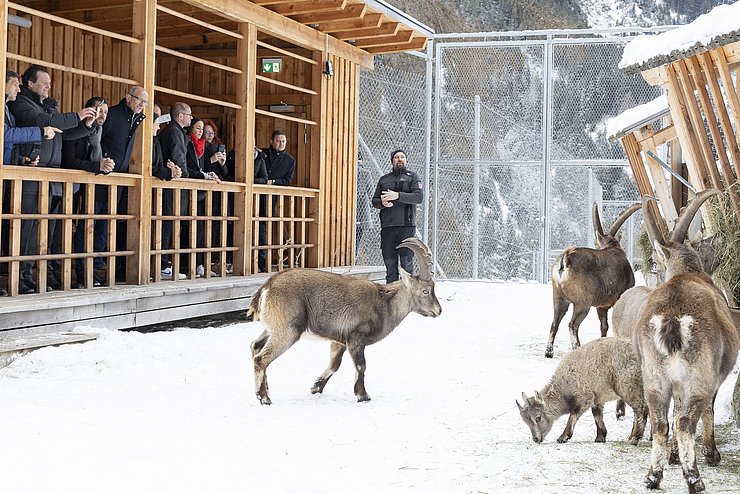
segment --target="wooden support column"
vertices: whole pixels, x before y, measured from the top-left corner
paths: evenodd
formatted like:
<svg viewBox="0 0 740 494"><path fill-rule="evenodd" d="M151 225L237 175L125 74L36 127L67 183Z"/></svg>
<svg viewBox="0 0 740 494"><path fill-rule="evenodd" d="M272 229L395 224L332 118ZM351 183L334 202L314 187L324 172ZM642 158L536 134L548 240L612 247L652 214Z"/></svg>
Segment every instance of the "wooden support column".
<svg viewBox="0 0 740 494"><path fill-rule="evenodd" d="M8 17L8 2L4 0L0 9L0 60L2 63L2 67L7 67L7 63L8 29L7 21ZM0 205L3 205L3 193L4 189L3 182L3 164L5 159L3 151L4 146L0 146ZM0 116L3 120L1 121L5 122L5 113L4 115L5 104L0 111ZM2 240L3 231L0 228L0 243ZM2 216L2 212L0 210L0 217Z"/></svg>
<svg viewBox="0 0 740 494"><path fill-rule="evenodd" d="M684 96L683 96L676 72L672 65L666 65L666 71L668 78L665 87L672 119L676 128L679 139L682 144L682 149L686 157L686 161L688 168L690 181L704 189L706 181L706 176L700 173L700 168L702 159L698 143L696 139L696 132L692 125L688 115ZM701 132L704 132L702 127Z"/></svg>
<svg viewBox="0 0 740 494"><path fill-rule="evenodd" d="M324 210L323 203L326 192L323 183L323 175L326 169L322 165L326 160L327 147L325 126L326 122L326 89L328 82L322 74L324 57L323 52L317 50L313 52L312 57L317 63L311 66L311 86L317 93L311 96L311 114L310 119L319 124L311 128L311 136L312 144L310 159L310 181L309 186L319 190L317 199L311 202L311 209L307 214L316 220L310 228L307 242L316 246L308 252L307 267L323 267L324 234L322 234L324 222Z"/></svg>
<svg viewBox="0 0 740 494"><path fill-rule="evenodd" d="M659 199L664 218L669 229L672 230L674 223L678 216L677 211L670 195L670 186L669 188L670 179L666 179L665 171L658 162L646 155L646 166L651 176L655 194ZM641 140L641 146L646 152L650 151L657 156L657 147L652 137ZM652 136L652 129L649 126L645 132Z"/></svg>
<svg viewBox="0 0 740 494"><path fill-rule="evenodd" d="M642 158L640 147L634 132L627 135L622 138L622 144L633 172L640 196L647 195L653 195L653 189L648 176L646 172L645 165ZM655 201L651 201L650 206L655 217L660 216L660 212Z"/></svg>
<svg viewBox="0 0 740 494"><path fill-rule="evenodd" d="M127 239L127 250L134 252L133 256L128 256L126 264L126 284L147 284L150 276L151 224L151 196L153 127L152 110L154 102L155 55L156 35L156 0L133 0L132 37L141 41L131 47L132 77L149 93L149 104L145 110L147 117L138 128L133 155L133 162L129 169L130 173L142 175L137 186L128 187L128 213L133 214L136 219L128 222ZM110 250L116 249L114 244Z"/></svg>
<svg viewBox="0 0 740 494"><path fill-rule="evenodd" d="M247 184L244 193L237 194L235 198L235 212L240 219L234 223L234 242L238 250L234 252L233 265L235 275L248 275L250 270L252 254L251 244L252 232L254 165L253 153L255 142L254 136L255 126L255 100L257 64L257 29L254 24L243 22L238 25L238 31L242 38L237 41L237 66L242 72L235 77L236 91L236 102L241 107L235 111L236 124L235 145L235 181Z"/></svg>

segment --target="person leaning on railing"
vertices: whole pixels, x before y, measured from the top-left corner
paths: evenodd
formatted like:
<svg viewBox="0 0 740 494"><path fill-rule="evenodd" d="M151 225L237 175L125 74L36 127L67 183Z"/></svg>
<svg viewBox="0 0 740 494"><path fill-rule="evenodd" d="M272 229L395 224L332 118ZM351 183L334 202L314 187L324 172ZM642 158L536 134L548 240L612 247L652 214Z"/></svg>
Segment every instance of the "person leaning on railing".
<svg viewBox="0 0 740 494"><path fill-rule="evenodd" d="M41 141L39 148L39 167L60 168L62 160L62 140L81 138L91 133L96 111L91 108L84 108L77 112L58 113L57 101L49 97L51 86L51 78L46 68L34 64L23 73L21 90L15 101L9 102L8 106L15 118L18 126L36 126L41 127L52 126L62 130L62 134L57 134L51 139ZM21 226L21 256L34 255L38 253L37 220L25 220ZM23 214L38 214L39 181L24 181L22 189L21 210ZM35 261L26 261L21 263L19 293L31 293L37 290L32 271ZM49 214L57 214L61 211L62 195L62 183L50 182ZM60 253L61 240L61 229L57 228L58 220L48 220L49 243L53 254ZM57 261L48 261L48 279L56 285L61 285L61 263ZM20 156L28 156L34 145L24 143L19 150Z"/></svg>
<svg viewBox="0 0 740 494"><path fill-rule="evenodd" d="M213 172L207 172L205 169L205 146L206 142L203 136L204 124L202 120L195 118L188 129L187 150L186 159L189 178L194 179L211 180L220 183L220 178ZM196 228L196 244L197 248L204 248L205 221L198 221ZM207 191L197 191L197 216L205 216L205 202ZM199 251L196 255L196 277L205 277L204 254ZM216 276L216 273L211 271L210 276Z"/></svg>
<svg viewBox="0 0 740 494"><path fill-rule="evenodd" d="M43 128L37 127L17 127L15 119L6 104L10 101L15 101L17 95L20 91L20 76L12 70L7 70L5 90L4 146L3 160L4 164L37 166L39 157L37 153L33 158L17 156L17 144L38 143L43 139L50 139L62 130L49 126ZM2 220L2 247L0 255L5 256L9 255L9 224L8 220ZM4 187L2 208L4 213L10 213L10 182L5 182ZM7 275L7 264L3 263L0 267L3 275ZM7 296L7 291L0 287L0 296Z"/></svg>
<svg viewBox="0 0 740 494"><path fill-rule="evenodd" d="M128 172L135 141L136 131L146 117L144 111L148 104L149 98L148 92L139 86L132 86L119 103L110 107L109 114L104 126L101 141L103 156L111 158L115 164L113 172L122 173ZM126 250L127 234L127 226L125 221L118 221L117 228L116 246L109 246L109 250ZM128 213L128 188L119 186L117 200L117 213L122 214ZM122 281L125 277L125 258L116 258L116 279ZM96 191L96 201L102 201L101 207L108 208L106 187L98 187L101 192ZM102 221L101 230L107 238L108 226L108 221Z"/></svg>
<svg viewBox="0 0 740 494"><path fill-rule="evenodd" d="M85 108L94 108L97 114L93 124L94 131L88 136L78 139L64 141L62 151L64 168L87 171L97 175L110 173L115 168L115 161L109 157L103 157L101 142L103 127L107 119L109 109L105 99L99 96L91 97L85 104ZM106 223L102 221L94 221L93 246L93 252L105 252L107 243L107 234L101 230ZM78 220L76 226L73 242L74 253L84 252L85 242L85 229L86 220ZM86 199L86 189L75 183L74 188L73 212L84 210ZM104 262L101 257L95 257L93 262L94 268L93 278L95 287L105 283L105 277L102 273ZM75 268L76 280L73 286L77 288L84 288L84 262L81 258L75 260ZM104 189L96 188L95 207L94 214L101 214L105 213L97 196L99 192L104 193Z"/></svg>

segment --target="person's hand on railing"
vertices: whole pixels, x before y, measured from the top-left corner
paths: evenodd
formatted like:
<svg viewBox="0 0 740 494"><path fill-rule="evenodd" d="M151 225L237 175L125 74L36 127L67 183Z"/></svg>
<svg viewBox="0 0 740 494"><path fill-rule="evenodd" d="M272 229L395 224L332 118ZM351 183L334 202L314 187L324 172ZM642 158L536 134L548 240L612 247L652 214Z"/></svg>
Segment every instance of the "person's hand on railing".
<svg viewBox="0 0 740 494"><path fill-rule="evenodd" d="M218 183L222 183L221 179L218 176L215 172L208 172L206 175L207 179L210 180L216 181Z"/></svg>
<svg viewBox="0 0 740 494"><path fill-rule="evenodd" d="M115 164L114 160L108 157L104 158L100 161L100 169L101 173L105 174L109 174L109 173L114 170Z"/></svg>
<svg viewBox="0 0 740 494"><path fill-rule="evenodd" d="M173 180L180 179L182 175L182 171L179 166L178 166L173 162L171 160L167 160L166 166L170 169L171 174Z"/></svg>
<svg viewBox="0 0 740 494"><path fill-rule="evenodd" d="M37 155L35 159L33 160L32 160L28 157L23 157L22 160L22 165L25 166L30 166L34 167L38 165L40 160L40 155Z"/></svg>
<svg viewBox="0 0 740 494"><path fill-rule="evenodd" d="M45 126L47 127L43 127L43 134L45 139L49 140L53 138L57 133L61 133L62 131L61 129L51 126Z"/></svg>

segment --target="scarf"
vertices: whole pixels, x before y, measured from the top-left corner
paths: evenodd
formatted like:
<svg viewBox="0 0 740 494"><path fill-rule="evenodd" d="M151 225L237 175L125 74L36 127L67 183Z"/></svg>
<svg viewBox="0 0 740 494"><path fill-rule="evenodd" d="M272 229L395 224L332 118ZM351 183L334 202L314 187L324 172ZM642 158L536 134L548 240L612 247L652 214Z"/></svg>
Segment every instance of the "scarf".
<svg viewBox="0 0 740 494"><path fill-rule="evenodd" d="M194 134L190 134L190 138L193 143L196 152L196 156L199 158L203 156L205 148L205 144L206 142L204 138L197 138Z"/></svg>

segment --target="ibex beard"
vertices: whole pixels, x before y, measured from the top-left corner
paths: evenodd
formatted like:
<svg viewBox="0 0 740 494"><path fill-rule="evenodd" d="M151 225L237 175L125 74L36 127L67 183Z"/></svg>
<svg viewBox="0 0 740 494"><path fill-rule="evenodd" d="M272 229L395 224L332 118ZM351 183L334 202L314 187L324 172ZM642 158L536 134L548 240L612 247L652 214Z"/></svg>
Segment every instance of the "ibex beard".
<svg viewBox="0 0 740 494"><path fill-rule="evenodd" d="M273 275L253 296L249 311L264 324L265 330L251 345L254 368L256 395L261 404L271 404L268 389L266 370L270 363L292 346L306 332L331 341L329 365L313 384L311 394L321 393L329 379L339 369L345 350L349 353L355 367L354 392L359 402L370 401L363 382L366 366L364 348L381 340L391 333L411 311L427 317L438 317L441 313L441 307L435 294L431 271L431 256L425 245L417 239L406 239L400 246L414 250L420 268L418 277L401 270L401 280L383 286L368 280L310 269L289 269Z"/></svg>

